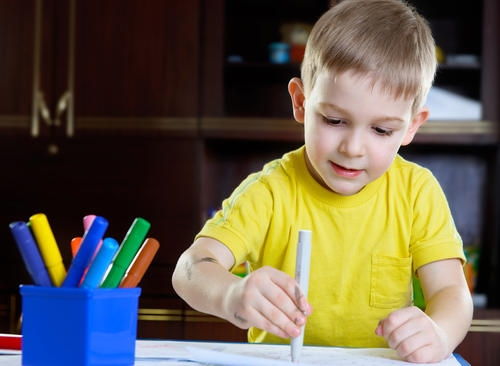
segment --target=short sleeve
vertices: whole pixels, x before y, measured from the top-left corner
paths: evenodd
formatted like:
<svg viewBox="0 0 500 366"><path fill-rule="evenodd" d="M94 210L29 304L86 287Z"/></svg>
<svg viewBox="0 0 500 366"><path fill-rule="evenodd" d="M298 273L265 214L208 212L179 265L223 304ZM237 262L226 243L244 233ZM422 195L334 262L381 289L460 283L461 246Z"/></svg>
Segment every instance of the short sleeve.
<svg viewBox="0 0 500 366"><path fill-rule="evenodd" d="M261 173L255 173L246 178L235 190L230 197L224 200L222 204L222 208L212 218L207 221L202 229L195 237L211 237L221 242L228 247L233 254L235 261L235 265L248 260L255 262L260 255L261 248L267 234L272 213L273 201L271 192L267 185L261 180Z"/></svg>
<svg viewBox="0 0 500 366"><path fill-rule="evenodd" d="M431 262L445 259L458 258L465 264L462 240L455 226L447 200L441 187L436 179L429 170L424 169L414 183L413 190L413 213L412 232L410 245L413 261L413 270L415 271L422 266Z"/></svg>

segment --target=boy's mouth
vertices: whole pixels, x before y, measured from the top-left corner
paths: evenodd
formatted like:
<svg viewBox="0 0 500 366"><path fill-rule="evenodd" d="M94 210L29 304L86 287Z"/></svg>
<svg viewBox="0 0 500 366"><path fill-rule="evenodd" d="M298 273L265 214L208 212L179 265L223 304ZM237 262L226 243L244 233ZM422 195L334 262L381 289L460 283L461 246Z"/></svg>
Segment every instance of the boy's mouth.
<svg viewBox="0 0 500 366"><path fill-rule="evenodd" d="M342 166L330 161L330 163L336 175L347 178L354 178L360 175L363 171L364 170L353 169L345 167Z"/></svg>

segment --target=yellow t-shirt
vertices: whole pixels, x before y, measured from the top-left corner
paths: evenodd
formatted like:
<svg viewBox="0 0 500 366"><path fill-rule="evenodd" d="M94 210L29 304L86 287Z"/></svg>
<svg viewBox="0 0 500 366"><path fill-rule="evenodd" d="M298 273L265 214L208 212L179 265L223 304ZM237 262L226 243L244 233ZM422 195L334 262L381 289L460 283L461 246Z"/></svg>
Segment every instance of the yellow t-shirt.
<svg viewBox="0 0 500 366"><path fill-rule="evenodd" d="M253 269L271 266L294 276L298 233L301 229L312 230L312 248L310 278L308 299L314 311L307 321L304 344L364 347L387 347L385 340L373 334L378 322L394 310L410 305L412 301L411 273L426 263L449 258L459 258L464 261L462 242L457 232L446 199L439 184L430 171L397 156L387 172L354 195L342 196L324 188L310 175L305 162L303 147L267 164L262 171L249 175L223 203L222 209L207 222L197 237L203 236L215 238L226 245L234 255L236 264L248 261ZM248 338L250 342L289 343L288 339L282 339L256 328L249 328Z"/></svg>

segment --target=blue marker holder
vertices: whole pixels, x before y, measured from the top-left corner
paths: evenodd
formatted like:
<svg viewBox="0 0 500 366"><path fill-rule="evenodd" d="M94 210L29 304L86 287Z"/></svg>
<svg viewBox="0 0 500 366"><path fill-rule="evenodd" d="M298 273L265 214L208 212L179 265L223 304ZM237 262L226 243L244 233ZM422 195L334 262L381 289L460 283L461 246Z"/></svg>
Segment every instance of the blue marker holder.
<svg viewBox="0 0 500 366"><path fill-rule="evenodd" d="M134 365L137 322L138 302L141 288L95 289L42 287L21 285L20 289L23 315L22 330L23 339L22 352L22 366L106 366L110 365L117 366Z"/></svg>

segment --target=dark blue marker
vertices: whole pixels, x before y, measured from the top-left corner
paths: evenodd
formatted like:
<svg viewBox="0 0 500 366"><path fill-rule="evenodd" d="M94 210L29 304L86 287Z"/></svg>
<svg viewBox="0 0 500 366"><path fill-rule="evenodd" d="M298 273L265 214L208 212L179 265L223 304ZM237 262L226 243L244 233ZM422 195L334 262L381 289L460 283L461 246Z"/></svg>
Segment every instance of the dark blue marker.
<svg viewBox="0 0 500 366"><path fill-rule="evenodd" d="M51 287L52 283L46 269L37 245L29 228L25 222L17 221L9 224L9 226L22 257L26 268L32 279L36 285Z"/></svg>
<svg viewBox="0 0 500 366"><path fill-rule="evenodd" d="M96 216L88 230L86 231L79 249L69 269L66 277L61 287L78 287L85 270L91 262L99 242L102 238L108 226L108 222L104 217Z"/></svg>

